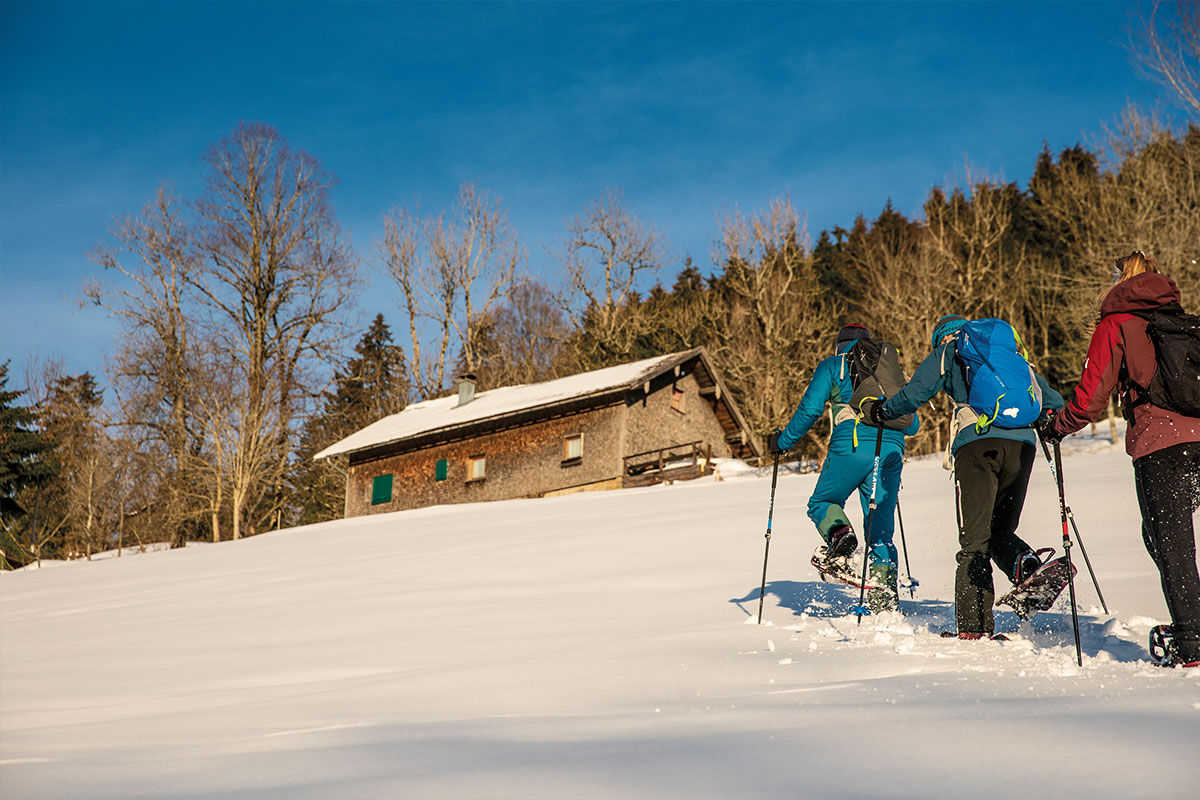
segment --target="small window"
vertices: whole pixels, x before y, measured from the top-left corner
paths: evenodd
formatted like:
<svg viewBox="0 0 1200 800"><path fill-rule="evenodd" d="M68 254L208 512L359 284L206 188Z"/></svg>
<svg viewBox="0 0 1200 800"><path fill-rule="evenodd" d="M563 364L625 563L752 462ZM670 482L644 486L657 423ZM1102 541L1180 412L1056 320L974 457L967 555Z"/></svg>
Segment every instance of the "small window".
<svg viewBox="0 0 1200 800"><path fill-rule="evenodd" d="M582 458L583 450L583 437L581 433L564 437L563 461L575 461Z"/></svg>
<svg viewBox="0 0 1200 800"><path fill-rule="evenodd" d="M677 387L673 387L671 402L671 407L676 410L682 412L684 411L684 394L683 390Z"/></svg>
<svg viewBox="0 0 1200 800"><path fill-rule="evenodd" d="M442 459L437 461L435 467L435 481L439 482L447 480L448 475L448 459Z"/></svg>
<svg viewBox="0 0 1200 800"><path fill-rule="evenodd" d="M483 455L469 458L468 467L468 481L483 480L486 476L486 459Z"/></svg>
<svg viewBox="0 0 1200 800"><path fill-rule="evenodd" d="M392 498L393 474L388 474L376 476L373 480L372 485L371 504L376 505L390 502Z"/></svg>

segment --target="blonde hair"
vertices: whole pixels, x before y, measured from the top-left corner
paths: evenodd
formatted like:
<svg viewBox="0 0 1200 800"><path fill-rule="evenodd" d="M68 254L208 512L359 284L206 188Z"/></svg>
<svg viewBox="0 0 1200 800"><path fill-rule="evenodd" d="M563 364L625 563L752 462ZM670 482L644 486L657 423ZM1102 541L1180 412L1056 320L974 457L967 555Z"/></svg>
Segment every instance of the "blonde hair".
<svg viewBox="0 0 1200 800"><path fill-rule="evenodd" d="M1155 259L1139 250L1135 250L1128 255L1115 260L1113 275L1114 282L1113 286L1100 292L1101 304L1113 289L1122 282L1141 274L1148 273L1160 273L1159 267Z"/></svg>

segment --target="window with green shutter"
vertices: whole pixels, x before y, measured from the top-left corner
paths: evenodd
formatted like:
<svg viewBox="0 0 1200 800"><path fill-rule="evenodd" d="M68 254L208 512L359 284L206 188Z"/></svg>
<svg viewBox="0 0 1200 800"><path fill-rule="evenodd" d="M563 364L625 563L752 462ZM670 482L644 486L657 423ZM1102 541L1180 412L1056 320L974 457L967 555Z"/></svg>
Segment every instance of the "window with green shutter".
<svg viewBox="0 0 1200 800"><path fill-rule="evenodd" d="M391 473L377 476L373 479L372 488L371 504L375 505L390 502L392 498L393 475Z"/></svg>
<svg viewBox="0 0 1200 800"><path fill-rule="evenodd" d="M436 462L435 471L435 481L443 481L447 479L448 473L448 459L442 459Z"/></svg>

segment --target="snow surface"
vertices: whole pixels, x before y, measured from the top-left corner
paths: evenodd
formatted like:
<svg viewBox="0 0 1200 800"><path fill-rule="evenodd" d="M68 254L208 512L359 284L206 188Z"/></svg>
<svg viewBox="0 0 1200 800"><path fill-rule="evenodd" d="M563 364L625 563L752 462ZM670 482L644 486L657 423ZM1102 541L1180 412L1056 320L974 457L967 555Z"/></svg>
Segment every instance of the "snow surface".
<svg viewBox="0 0 1200 800"><path fill-rule="evenodd" d="M443 428L458 426L502 415L549 405L640 383L661 371L663 366L692 351L684 351L539 383L505 387L478 393L468 404L459 407L457 395L424 401L410 405L400 412L384 418L329 446L313 457L319 459L407 438Z"/></svg>
<svg viewBox="0 0 1200 800"><path fill-rule="evenodd" d="M1076 667L1069 615L1061 607L1025 626L1003 611L997 627L1016 636L1010 643L943 641L935 632L952 624L954 509L951 485L936 459L915 460L907 466L901 503L918 594L897 613L854 620L851 591L821 584L807 560L818 539L803 511L817 475L783 472L779 478L763 626L756 625L770 476L724 464L723 477L634 490L417 510L311 526L248 539L0 575L0 797L17 798L582 798L885 797L1194 797L1199 780L1200 670L1164 670L1147 663L1146 631L1167 617L1156 573L1141 544L1130 462L1120 446L1076 439L1065 465L1068 494L1113 616L1103 615L1082 565L1078 581L1085 664ZM1037 547L1061 544L1056 495L1045 463L1038 462L1021 532Z"/></svg>

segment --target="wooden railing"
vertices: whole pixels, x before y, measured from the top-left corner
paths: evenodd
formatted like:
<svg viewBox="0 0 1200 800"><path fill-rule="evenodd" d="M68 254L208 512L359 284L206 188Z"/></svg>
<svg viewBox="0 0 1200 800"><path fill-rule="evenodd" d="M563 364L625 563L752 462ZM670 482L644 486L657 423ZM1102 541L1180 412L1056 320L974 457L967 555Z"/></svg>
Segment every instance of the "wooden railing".
<svg viewBox="0 0 1200 800"><path fill-rule="evenodd" d="M710 471L712 462L711 445L706 446L702 440L650 450L624 457L624 480L626 485L642 485L656 483L663 480L686 479L700 476Z"/></svg>

